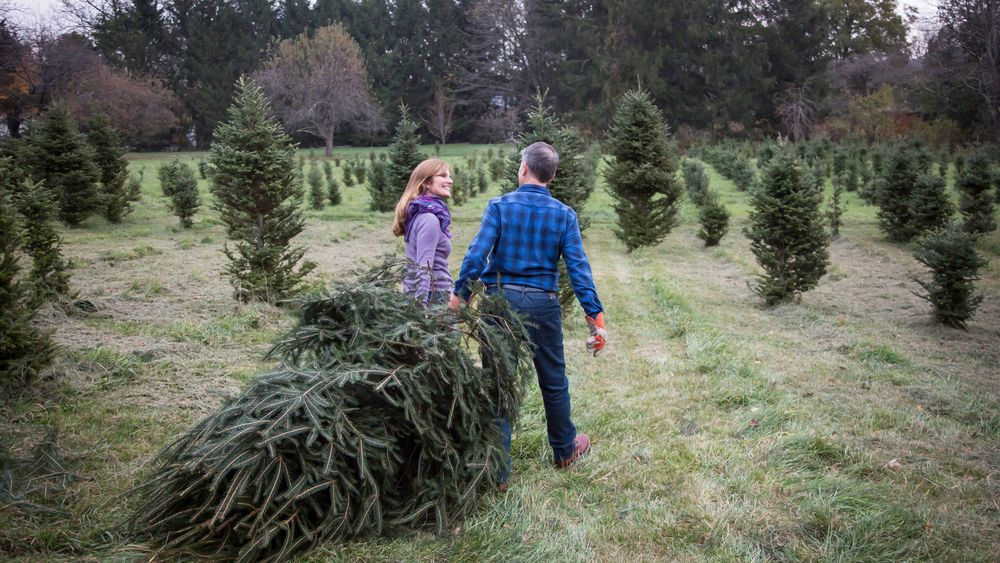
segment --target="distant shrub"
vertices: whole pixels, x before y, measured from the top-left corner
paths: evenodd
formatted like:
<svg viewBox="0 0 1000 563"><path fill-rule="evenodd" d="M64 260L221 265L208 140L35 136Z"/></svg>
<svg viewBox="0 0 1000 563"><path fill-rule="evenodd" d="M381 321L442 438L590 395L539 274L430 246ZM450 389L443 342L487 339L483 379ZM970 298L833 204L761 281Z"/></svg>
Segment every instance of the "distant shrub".
<svg viewBox="0 0 1000 563"><path fill-rule="evenodd" d="M697 206L701 207L709 195L709 179L704 167L701 163L694 159L688 158L683 161L682 166L682 173L687 194L690 200Z"/></svg>
<svg viewBox="0 0 1000 563"><path fill-rule="evenodd" d="M718 196L709 190L702 199L702 204L699 208L699 218L700 228L697 235L704 242L707 247L716 246L729 230L729 214L724 205L720 202Z"/></svg>
<svg viewBox="0 0 1000 563"><path fill-rule="evenodd" d="M322 173L314 160L309 165L309 170L307 174L307 180L309 187L309 197L311 208L318 210L324 208L325 198Z"/></svg>
<svg viewBox="0 0 1000 563"><path fill-rule="evenodd" d="M193 218L200 205L197 181L193 168L186 163L178 160L173 163L174 169L168 173L168 181L170 185L168 189L171 194L171 207L173 212L178 218L183 228L190 228L193 224Z"/></svg>
<svg viewBox="0 0 1000 563"><path fill-rule="evenodd" d="M960 194L959 209L964 219L963 228L968 232L975 234L981 234L991 232L997 228L993 207L995 199L994 188L995 177L991 169L991 164L985 152L981 150L973 154L956 183L956 187Z"/></svg>

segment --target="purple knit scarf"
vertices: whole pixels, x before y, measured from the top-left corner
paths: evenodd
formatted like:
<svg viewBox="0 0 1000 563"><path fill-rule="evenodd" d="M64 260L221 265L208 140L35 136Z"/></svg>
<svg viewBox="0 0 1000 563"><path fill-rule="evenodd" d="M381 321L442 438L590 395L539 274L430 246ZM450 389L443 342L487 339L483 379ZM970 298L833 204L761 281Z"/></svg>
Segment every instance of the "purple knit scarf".
<svg viewBox="0 0 1000 563"><path fill-rule="evenodd" d="M404 225L404 241L408 241L410 229L413 219L418 215L422 213L433 213L439 220L442 232L451 238L450 224L451 222L450 211L446 203L440 197L424 195L417 197L410 202L408 206L407 215Z"/></svg>

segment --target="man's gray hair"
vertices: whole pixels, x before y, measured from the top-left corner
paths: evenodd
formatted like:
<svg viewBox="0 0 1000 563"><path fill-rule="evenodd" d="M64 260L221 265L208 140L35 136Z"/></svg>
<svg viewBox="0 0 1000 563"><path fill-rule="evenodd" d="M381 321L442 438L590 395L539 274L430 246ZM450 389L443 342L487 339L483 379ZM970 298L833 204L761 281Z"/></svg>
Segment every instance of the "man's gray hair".
<svg viewBox="0 0 1000 563"><path fill-rule="evenodd" d="M527 167L531 174L540 181L547 184L553 179L559 163L559 156L554 147L544 142L536 142L525 148L522 152L522 161Z"/></svg>

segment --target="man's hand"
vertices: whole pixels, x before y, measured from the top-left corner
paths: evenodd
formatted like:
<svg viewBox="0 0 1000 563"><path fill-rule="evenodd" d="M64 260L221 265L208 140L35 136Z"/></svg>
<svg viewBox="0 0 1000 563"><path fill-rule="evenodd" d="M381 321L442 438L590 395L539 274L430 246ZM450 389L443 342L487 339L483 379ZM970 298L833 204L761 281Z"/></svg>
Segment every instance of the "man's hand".
<svg viewBox="0 0 1000 563"><path fill-rule="evenodd" d="M458 296L454 294L452 294L449 300L448 307L453 310L457 310L460 305L460 300Z"/></svg>
<svg viewBox="0 0 1000 563"><path fill-rule="evenodd" d="M592 352L595 357L603 350L607 342L607 332L605 328L603 313L596 314L596 319L586 315L586 321L590 330L590 336L587 341L586 345L589 352Z"/></svg>

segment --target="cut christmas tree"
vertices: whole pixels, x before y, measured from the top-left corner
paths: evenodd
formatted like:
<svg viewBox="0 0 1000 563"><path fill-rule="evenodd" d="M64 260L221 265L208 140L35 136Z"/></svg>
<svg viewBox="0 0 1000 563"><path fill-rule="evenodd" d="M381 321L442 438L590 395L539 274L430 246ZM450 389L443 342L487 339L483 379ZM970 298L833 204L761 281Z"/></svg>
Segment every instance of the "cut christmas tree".
<svg viewBox="0 0 1000 563"><path fill-rule="evenodd" d="M259 377L239 396L199 423L161 453L154 471L138 489L146 496L131 520L136 529L158 544L249 561L277 561L323 542L381 533L404 526L435 525L441 531L449 528L475 508L481 494L492 487L505 456L496 419L498 414L515 421L531 362L524 328L508 315L504 302L481 296L476 306L454 311L440 305L427 308L398 291L404 263L396 261L383 264L317 298L302 303L300 323L269 353L282 359L282 367ZM474 347L485 354L482 368L469 350Z"/></svg>

